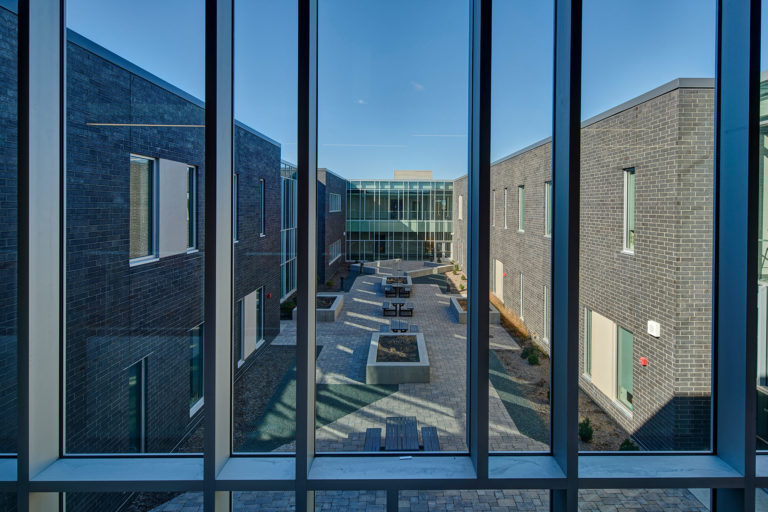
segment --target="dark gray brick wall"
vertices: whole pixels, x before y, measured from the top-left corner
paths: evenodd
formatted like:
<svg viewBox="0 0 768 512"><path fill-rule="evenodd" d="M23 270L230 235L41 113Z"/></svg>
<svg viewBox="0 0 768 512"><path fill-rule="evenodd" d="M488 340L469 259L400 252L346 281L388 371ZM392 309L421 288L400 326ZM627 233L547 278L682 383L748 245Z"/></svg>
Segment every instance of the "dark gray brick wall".
<svg viewBox="0 0 768 512"><path fill-rule="evenodd" d="M318 278L321 284L332 278L335 273L340 270L345 263L346 258L345 254L346 246L344 234L346 227L346 213L347 203L346 199L347 181L327 169L319 168L318 173L317 198L318 204L317 208L319 213L317 221L318 260L317 267ZM329 253L331 243L341 239L341 257L329 265L330 261ZM330 212L329 197L330 193L339 194L341 199L341 212ZM337 286L341 283L333 283Z"/></svg>
<svg viewBox="0 0 768 512"><path fill-rule="evenodd" d="M585 127L582 131L580 247L580 387L649 449L709 449L711 365L711 303L713 123L713 89L677 89ZM551 179L551 143L546 143L493 165L490 186L497 192L495 226L491 226L491 265L494 258L504 262L504 303L519 315L519 272L524 273L524 319L531 332L546 349L549 343L542 339L544 311L543 288L550 283L551 240L544 236L544 182ZM591 308L634 334L634 409L630 415L596 389L584 374L584 308ZM634 256L623 252L623 170L632 166L636 173L636 244ZM459 263L466 265L467 184L465 176L454 183L454 201L464 194L464 222L459 222L454 212L454 245ZM525 185L525 233L517 233L517 186ZM648 319L661 323L661 335L658 339L647 334ZM508 229L504 229L503 188L508 188ZM639 365L640 356L648 357L648 367Z"/></svg>

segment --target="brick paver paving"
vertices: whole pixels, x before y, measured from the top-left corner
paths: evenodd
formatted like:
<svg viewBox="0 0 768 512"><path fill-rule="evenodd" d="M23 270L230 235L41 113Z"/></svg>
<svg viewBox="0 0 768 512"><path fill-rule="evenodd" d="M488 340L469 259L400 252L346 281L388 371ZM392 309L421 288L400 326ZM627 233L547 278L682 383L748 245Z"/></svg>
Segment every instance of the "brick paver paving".
<svg viewBox="0 0 768 512"><path fill-rule="evenodd" d="M363 449L365 428L384 427L386 416L416 416L419 426L436 426L442 450L465 450L466 394L466 325L459 324L449 308L449 296L436 285L415 283L410 301L415 303L414 317L410 319L424 334L431 366L430 382L426 384L401 384L396 392L319 429L316 433L318 451L359 451ZM317 344L323 346L316 364L317 383L365 385L365 366L371 334L390 321L382 316L382 303L389 300L380 289L381 277L398 269L380 267L379 274L359 276L350 291L345 294L343 311L335 323L317 322ZM485 491L455 491L402 491L399 496L399 510L408 512L455 510L488 511L548 511L548 495L546 491L493 490ZM699 511L707 510L689 491L684 490L581 491L579 508L584 511L651 510ZM547 445L520 434L493 386L489 382L490 450L548 450ZM381 492L337 491L316 493L316 511L333 511L383 512L386 507L386 493ZM233 496L235 512L282 512L296 509L292 492L239 492ZM156 512L184 511L189 512L202 510L202 496L198 493L186 493L155 509ZM491 348L520 350L515 341L499 325L490 325ZM282 321L280 334L272 343L279 345L295 345L296 327L293 321ZM401 262L399 270L407 270L422 265L417 262ZM290 444L279 449L293 449Z"/></svg>

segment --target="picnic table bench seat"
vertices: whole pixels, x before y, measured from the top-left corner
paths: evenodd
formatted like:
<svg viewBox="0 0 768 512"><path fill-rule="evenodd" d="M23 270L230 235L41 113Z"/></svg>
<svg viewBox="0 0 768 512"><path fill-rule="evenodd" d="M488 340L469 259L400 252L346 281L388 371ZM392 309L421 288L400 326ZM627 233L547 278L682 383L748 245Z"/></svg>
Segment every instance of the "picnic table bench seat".
<svg viewBox="0 0 768 512"><path fill-rule="evenodd" d="M384 302L382 308L383 312L383 316L397 316L398 311L397 307L389 302Z"/></svg>
<svg viewBox="0 0 768 512"><path fill-rule="evenodd" d="M400 306L400 316L413 316L414 306L413 302L408 302Z"/></svg>

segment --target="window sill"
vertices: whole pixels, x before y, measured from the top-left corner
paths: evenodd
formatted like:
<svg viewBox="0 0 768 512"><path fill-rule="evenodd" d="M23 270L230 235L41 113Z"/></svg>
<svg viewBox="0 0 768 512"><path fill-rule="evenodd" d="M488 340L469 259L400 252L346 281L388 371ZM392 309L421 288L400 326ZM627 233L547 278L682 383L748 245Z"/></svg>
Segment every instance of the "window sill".
<svg viewBox="0 0 768 512"><path fill-rule="evenodd" d="M265 233L261 233L260 232L259 237L262 238L266 237L266 234Z"/></svg>
<svg viewBox="0 0 768 512"><path fill-rule="evenodd" d="M243 367L242 366L245 362L245 360L241 359L237 361L237 368Z"/></svg>
<svg viewBox="0 0 768 512"><path fill-rule="evenodd" d="M627 419L632 420L633 418L633 411L627 408L627 406L620 402L614 399L613 398L612 403L616 409L624 415Z"/></svg>
<svg viewBox="0 0 768 512"><path fill-rule="evenodd" d="M233 240L233 245L236 244L240 243L239 242L239 240Z"/></svg>
<svg viewBox="0 0 768 512"><path fill-rule="evenodd" d="M624 249L621 251L621 255L622 254L633 256L635 253L635 251L634 250Z"/></svg>
<svg viewBox="0 0 768 512"><path fill-rule="evenodd" d="M186 254L192 254L200 252L198 248L188 248L186 252Z"/></svg>
<svg viewBox="0 0 768 512"><path fill-rule="evenodd" d="M551 239L551 234L544 234L544 237L550 239Z"/></svg>
<svg viewBox="0 0 768 512"><path fill-rule="evenodd" d="M190 409L189 411L189 415L190 419L192 417L203 407L204 403L204 398L202 398L196 402Z"/></svg>
<svg viewBox="0 0 768 512"><path fill-rule="evenodd" d="M160 257L153 255L150 256L129 260L129 267L133 267L142 265L159 261Z"/></svg>
<svg viewBox="0 0 768 512"><path fill-rule="evenodd" d="M339 256L341 255L337 256L331 260L330 261L328 264L330 266L338 260L339 260L341 256Z"/></svg>

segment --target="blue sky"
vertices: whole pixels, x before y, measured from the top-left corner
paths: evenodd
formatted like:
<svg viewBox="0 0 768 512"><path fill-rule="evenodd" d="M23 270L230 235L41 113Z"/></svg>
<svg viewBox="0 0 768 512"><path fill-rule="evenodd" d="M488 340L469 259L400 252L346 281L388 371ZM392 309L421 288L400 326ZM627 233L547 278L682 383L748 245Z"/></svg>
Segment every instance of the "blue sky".
<svg viewBox="0 0 768 512"><path fill-rule="evenodd" d="M319 164L350 178L391 178L393 169L432 169L436 178L453 178L466 173L467 145L468 0L320 0L319 25ZM587 118L678 77L714 77L715 25L715 0L584 0L584 17L582 118ZM492 157L493 161L551 134L553 3L542 0L497 0L494 4L492 131ZM67 26L199 98L204 97L204 0L68 0ZM284 159L296 162L296 4L287 0L240 0L236 1L235 51L235 117L281 143ZM760 69L768 69L765 50Z"/></svg>

